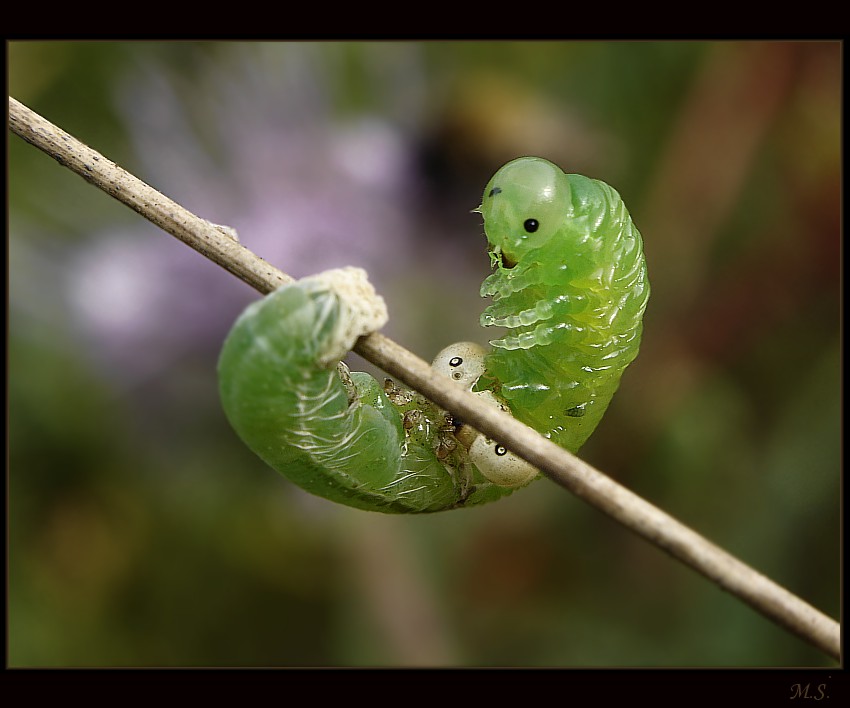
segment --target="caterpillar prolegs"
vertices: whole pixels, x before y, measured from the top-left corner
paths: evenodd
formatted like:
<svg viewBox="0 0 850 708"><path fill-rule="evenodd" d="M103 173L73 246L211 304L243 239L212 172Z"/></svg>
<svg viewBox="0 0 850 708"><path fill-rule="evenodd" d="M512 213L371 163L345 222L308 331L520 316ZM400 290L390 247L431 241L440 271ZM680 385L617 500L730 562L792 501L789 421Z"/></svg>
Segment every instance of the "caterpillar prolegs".
<svg viewBox="0 0 850 708"><path fill-rule="evenodd" d="M219 361L220 394L226 415L242 441L272 467L309 492L357 508L394 513L431 512L486 503L506 495L534 479L538 471L500 445L453 421L450 415L420 395L390 381L381 384L368 374L350 371L341 361L359 336L380 328L386 322L386 309L360 269L346 268L306 278L281 288L245 309L227 337ZM481 325L506 328L489 352L474 343L451 344L434 359L433 367L575 453L596 427L616 390L623 370L637 355L649 287L640 237L617 193L602 182L566 173L541 158L519 158L502 167L487 184L480 207L494 271L484 282L480 293L494 300L481 316Z"/></svg>

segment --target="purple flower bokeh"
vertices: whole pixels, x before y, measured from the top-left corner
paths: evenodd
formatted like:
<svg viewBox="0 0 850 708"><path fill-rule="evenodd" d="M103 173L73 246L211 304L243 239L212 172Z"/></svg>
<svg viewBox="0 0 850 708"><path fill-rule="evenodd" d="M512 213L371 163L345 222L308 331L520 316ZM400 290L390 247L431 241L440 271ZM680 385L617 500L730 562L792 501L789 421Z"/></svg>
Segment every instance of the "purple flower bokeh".
<svg viewBox="0 0 850 708"><path fill-rule="evenodd" d="M219 61L210 61L191 82L151 63L137 67L138 76L123 83L118 103L138 160L125 167L199 216L237 229L241 243L295 278L344 264L364 267L378 288L397 263L411 261L414 237L407 208L416 178L409 146L399 125L366 113L340 120L331 109L330 88L319 63L309 60L317 48L311 45L280 45L276 48L237 44ZM134 229L97 234L78 254L69 272L69 303L100 370L132 386L157 375L178 359L215 353L236 315L258 294L195 252L142 221Z"/></svg>

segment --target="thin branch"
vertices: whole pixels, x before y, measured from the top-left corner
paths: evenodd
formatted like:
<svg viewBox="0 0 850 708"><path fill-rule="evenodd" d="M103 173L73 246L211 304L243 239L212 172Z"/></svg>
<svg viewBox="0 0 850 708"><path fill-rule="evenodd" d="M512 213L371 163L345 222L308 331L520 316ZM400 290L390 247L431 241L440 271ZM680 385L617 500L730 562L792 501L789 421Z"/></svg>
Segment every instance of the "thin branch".
<svg viewBox="0 0 850 708"><path fill-rule="evenodd" d="M379 333L373 333L358 340L354 351L491 438L497 440L541 470L547 477L694 569L771 620L793 632L834 658L840 659L840 624L651 504L528 427L434 372L427 363ZM45 153L263 293L267 293L293 280L204 220L190 212L10 97L9 102L10 130Z"/></svg>

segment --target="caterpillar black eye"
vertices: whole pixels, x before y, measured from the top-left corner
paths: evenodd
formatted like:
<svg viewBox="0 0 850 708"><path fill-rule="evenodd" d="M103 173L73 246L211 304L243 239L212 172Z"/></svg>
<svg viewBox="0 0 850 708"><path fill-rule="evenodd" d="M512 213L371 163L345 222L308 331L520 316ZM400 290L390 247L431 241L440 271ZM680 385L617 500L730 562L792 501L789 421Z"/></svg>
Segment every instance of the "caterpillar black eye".
<svg viewBox="0 0 850 708"><path fill-rule="evenodd" d="M497 456L502 456L506 455L508 451L506 447L500 444L497 444L494 451Z"/></svg>
<svg viewBox="0 0 850 708"><path fill-rule="evenodd" d="M502 192L502 189L499 187L495 187L490 190L488 197L492 197Z"/></svg>
<svg viewBox="0 0 850 708"><path fill-rule="evenodd" d="M454 357L449 361L449 365L452 367L456 367L462 364L464 360L460 357Z"/></svg>
<svg viewBox="0 0 850 708"><path fill-rule="evenodd" d="M537 231L539 227L539 221L533 218L529 218L524 221L523 226L526 232L533 233Z"/></svg>

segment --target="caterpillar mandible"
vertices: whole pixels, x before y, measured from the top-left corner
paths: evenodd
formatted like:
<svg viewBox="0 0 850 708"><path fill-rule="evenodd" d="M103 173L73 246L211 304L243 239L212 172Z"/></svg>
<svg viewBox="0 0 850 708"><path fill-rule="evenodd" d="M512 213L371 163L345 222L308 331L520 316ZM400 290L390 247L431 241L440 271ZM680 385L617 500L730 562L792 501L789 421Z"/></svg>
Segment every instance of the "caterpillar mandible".
<svg viewBox="0 0 850 708"><path fill-rule="evenodd" d="M359 268L345 268L312 276L282 287L246 309L229 333L218 361L220 393L225 414L241 439L269 465L309 492L355 508L392 513L423 513L483 504L500 498L538 477L537 470L496 442L455 421L435 404L386 378L383 385L365 373L353 372L341 361L359 336L379 329L387 321L386 307ZM432 367L575 453L593 431L616 390L624 368L637 356L649 287L640 236L618 194L602 182L564 172L541 158L519 158L500 168L487 185L480 208L494 272L484 281L480 293L494 300L481 316L481 325L506 327L507 335L492 342L492 351L466 341L446 347L434 360Z"/></svg>

